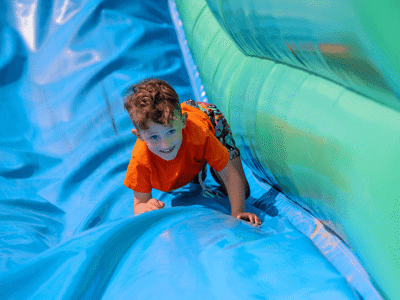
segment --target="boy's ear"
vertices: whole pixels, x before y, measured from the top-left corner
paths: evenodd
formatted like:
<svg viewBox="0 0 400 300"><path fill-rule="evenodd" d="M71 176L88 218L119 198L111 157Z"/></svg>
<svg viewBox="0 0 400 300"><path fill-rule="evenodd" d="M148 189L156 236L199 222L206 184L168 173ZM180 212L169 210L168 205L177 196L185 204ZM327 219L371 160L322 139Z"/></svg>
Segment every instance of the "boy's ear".
<svg viewBox="0 0 400 300"><path fill-rule="evenodd" d="M187 127L186 126L188 115L186 111L182 116L182 121L183 125L182 127L183 129Z"/></svg>
<svg viewBox="0 0 400 300"><path fill-rule="evenodd" d="M138 130L134 129L131 129L131 131L137 138L143 142L144 141L140 134Z"/></svg>

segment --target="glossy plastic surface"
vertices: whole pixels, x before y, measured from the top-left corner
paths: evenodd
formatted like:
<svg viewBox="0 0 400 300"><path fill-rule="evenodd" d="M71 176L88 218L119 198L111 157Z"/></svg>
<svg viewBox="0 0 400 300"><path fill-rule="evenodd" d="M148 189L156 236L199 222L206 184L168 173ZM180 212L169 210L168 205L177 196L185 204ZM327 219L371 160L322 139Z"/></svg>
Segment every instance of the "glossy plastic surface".
<svg viewBox="0 0 400 300"><path fill-rule="evenodd" d="M295 228L287 219L274 213L273 202L262 196L271 189L258 186L249 168L244 167L253 193L246 209L257 214L265 221L259 229L230 216L228 198L207 198L198 190L190 190L187 186L172 194L154 191L153 196L166 203L165 209L133 217L133 193L122 185L135 139L130 132L132 125L122 106L122 97L127 87L146 77L161 77L175 87L183 102L193 96L166 1L94 1L1 1L0 6L0 221L0 299L258 299L262 298L317 299L358 299L346 280L320 252L308 237ZM216 189L215 183L209 175L205 183ZM263 210L256 208L252 201L265 204Z"/></svg>

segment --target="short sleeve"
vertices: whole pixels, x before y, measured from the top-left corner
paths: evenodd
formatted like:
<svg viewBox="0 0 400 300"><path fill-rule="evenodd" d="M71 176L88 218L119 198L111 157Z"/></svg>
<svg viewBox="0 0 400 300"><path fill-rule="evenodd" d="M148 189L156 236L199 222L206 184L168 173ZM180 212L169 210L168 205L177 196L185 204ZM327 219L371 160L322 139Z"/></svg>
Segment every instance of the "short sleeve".
<svg viewBox="0 0 400 300"><path fill-rule="evenodd" d="M207 134L206 139L205 150L205 154L204 156L207 161L207 162L212 168L218 172L220 172L227 164L229 160L229 153L226 147L222 145L222 143L213 135L211 131Z"/></svg>
<svg viewBox="0 0 400 300"><path fill-rule="evenodd" d="M144 193L148 193L152 191L152 188L150 184L150 170L143 165L138 164L133 155L129 164L124 182L125 186L137 192Z"/></svg>

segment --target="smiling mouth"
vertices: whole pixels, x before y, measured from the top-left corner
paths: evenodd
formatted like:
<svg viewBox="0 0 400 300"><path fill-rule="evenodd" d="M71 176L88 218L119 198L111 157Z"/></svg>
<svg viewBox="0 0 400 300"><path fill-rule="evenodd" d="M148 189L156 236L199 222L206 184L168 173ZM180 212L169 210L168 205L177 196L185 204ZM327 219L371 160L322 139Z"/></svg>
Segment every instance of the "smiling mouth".
<svg viewBox="0 0 400 300"><path fill-rule="evenodd" d="M169 151L165 151L161 150L159 151L165 154L168 154L172 152L175 147L174 145Z"/></svg>

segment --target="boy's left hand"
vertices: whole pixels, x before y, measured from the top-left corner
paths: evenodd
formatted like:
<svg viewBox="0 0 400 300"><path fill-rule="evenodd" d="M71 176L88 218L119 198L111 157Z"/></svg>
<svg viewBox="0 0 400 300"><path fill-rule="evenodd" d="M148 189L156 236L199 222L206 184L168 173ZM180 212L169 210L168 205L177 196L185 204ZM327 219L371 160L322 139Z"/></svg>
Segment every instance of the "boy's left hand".
<svg viewBox="0 0 400 300"><path fill-rule="evenodd" d="M244 213L235 214L234 216L239 219L241 219L247 221L256 225L261 225L261 221L258 216L252 213L242 212Z"/></svg>

